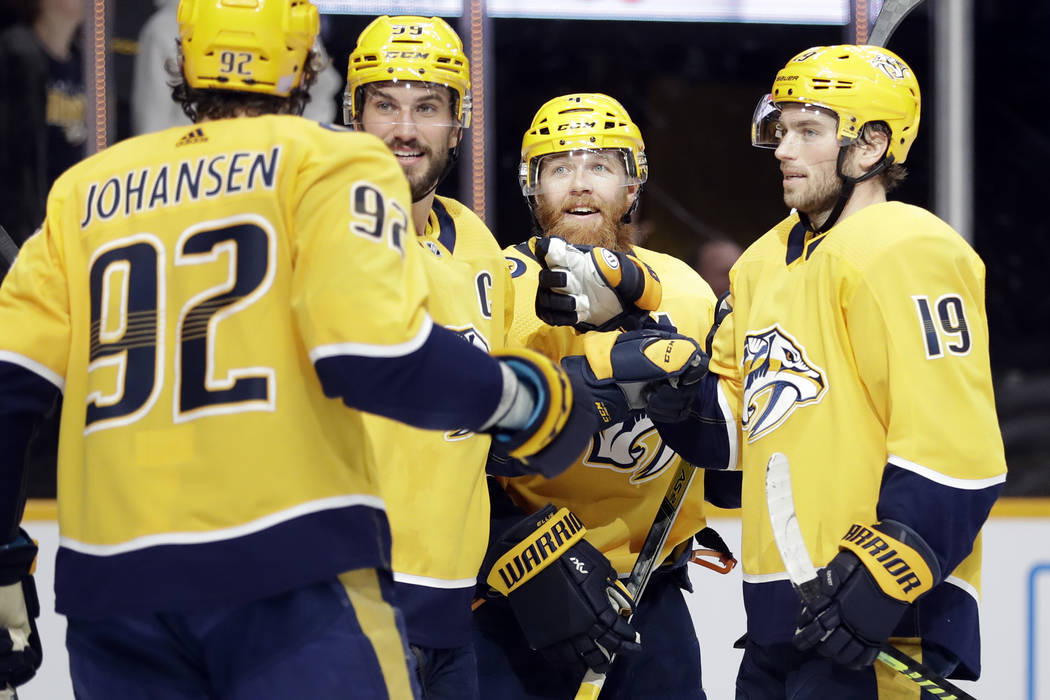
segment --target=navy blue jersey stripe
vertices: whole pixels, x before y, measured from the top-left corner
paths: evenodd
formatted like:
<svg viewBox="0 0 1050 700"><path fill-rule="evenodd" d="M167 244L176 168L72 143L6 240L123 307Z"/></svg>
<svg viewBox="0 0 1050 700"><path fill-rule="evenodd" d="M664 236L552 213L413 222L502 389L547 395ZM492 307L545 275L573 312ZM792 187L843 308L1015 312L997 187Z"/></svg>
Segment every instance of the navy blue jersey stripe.
<svg viewBox="0 0 1050 700"><path fill-rule="evenodd" d="M980 642L977 602L968 592L950 583L941 583L913 604L911 614L906 614L892 636L905 637L919 637L926 643L935 643L959 659L960 665L952 675L956 678L974 680L980 668ZM746 612L748 636L760 644L790 643L801 609L801 601L788 580L743 584L743 595Z"/></svg>
<svg viewBox="0 0 1050 700"><path fill-rule="evenodd" d="M395 587L398 606L404 614L409 642L419 646L435 648L450 648L462 646L471 643L471 605L475 592L475 586L449 589L428 587L397 581Z"/></svg>
<svg viewBox="0 0 1050 700"><path fill-rule="evenodd" d="M973 543L1003 487L1003 483L972 490L955 488L934 482L916 473L887 463L883 476L877 509L877 518L901 522L915 530L933 550L939 561L942 573L946 575L955 569L971 552Z"/></svg>
<svg viewBox="0 0 1050 700"><path fill-rule="evenodd" d="M436 216L439 225L438 240L449 252L454 254L457 238L457 233L455 223L453 219L449 214L444 204L436 198L433 201L432 208Z"/></svg>
<svg viewBox="0 0 1050 700"><path fill-rule="evenodd" d="M502 375L496 360L467 341L459 334L435 325L426 341L418 350L404 356L375 358L350 355L336 355L319 359L315 365L326 396L343 398L346 404L360 410L384 416L426 429L478 429L493 415L502 392Z"/></svg>
<svg viewBox="0 0 1050 700"><path fill-rule="evenodd" d="M729 467L730 455L729 430L735 430L734 426L727 424L726 417L718 403L718 375L709 372L703 377L700 389L692 405L690 418L677 423L656 423L659 432L664 441L685 460L699 467L711 469L725 469Z"/></svg>
<svg viewBox="0 0 1050 700"><path fill-rule="evenodd" d="M69 616L92 618L163 611L176 612L225 605L271 596L319 581L335 578L339 573L361 568L389 569L391 540L385 512L368 506L356 505L310 513L245 536L205 543L160 545L109 556L91 555L60 546L56 559L56 611Z"/></svg>
<svg viewBox="0 0 1050 700"><path fill-rule="evenodd" d="M19 523L24 499L24 481L26 476L23 467L30 439L36 426L51 407L60 392L56 386L39 375L19 365L0 360L0 385L5 389L0 395L0 541L5 543L13 537Z"/></svg>

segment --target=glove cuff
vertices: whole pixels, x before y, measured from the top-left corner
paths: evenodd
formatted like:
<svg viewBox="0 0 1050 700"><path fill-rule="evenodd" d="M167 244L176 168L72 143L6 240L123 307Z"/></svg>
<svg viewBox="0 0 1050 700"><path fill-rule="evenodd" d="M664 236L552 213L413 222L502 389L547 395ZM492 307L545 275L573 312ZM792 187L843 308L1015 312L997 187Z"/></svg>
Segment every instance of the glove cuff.
<svg viewBox="0 0 1050 700"><path fill-rule="evenodd" d="M561 556L584 537L586 529L577 516L563 507L537 524L536 529L502 555L494 564L487 578L488 585L505 596L525 584Z"/></svg>
<svg viewBox="0 0 1050 700"><path fill-rule="evenodd" d="M24 529L19 529L19 533L15 540L5 545L0 546L0 586L10 585L19 581L33 573L38 549L36 544L29 536Z"/></svg>
<svg viewBox="0 0 1050 700"><path fill-rule="evenodd" d="M937 561L928 545L913 530L894 521L884 521L871 526L854 523L840 541L839 548L853 553L870 573L882 592L891 598L908 605L939 582L940 570Z"/></svg>
<svg viewBox="0 0 1050 700"><path fill-rule="evenodd" d="M564 370L540 353L525 349L503 349L491 353L506 367L510 369L517 381L531 389L535 401L531 413L527 418L524 427L515 430L501 427L499 410L483 429L492 432L494 439L509 456L527 462L529 457L543 450L557 437L568 422L573 405L573 388Z"/></svg>

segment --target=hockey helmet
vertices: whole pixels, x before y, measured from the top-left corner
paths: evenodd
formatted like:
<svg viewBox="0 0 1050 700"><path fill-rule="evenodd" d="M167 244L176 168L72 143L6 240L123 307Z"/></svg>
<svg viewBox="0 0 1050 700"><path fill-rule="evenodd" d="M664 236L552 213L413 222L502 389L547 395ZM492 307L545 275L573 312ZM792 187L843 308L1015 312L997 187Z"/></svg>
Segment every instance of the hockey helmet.
<svg viewBox="0 0 1050 700"><path fill-rule="evenodd" d="M539 165L543 157L551 154L582 150L589 151L615 149L623 156L628 185L641 185L647 180L648 171L644 143L639 129L619 102L609 96L598 93L579 93L560 96L548 101L538 111L523 138L519 168L519 182L523 194L528 197L536 195L539 184Z"/></svg>
<svg viewBox="0 0 1050 700"><path fill-rule="evenodd" d="M752 122L752 143L757 146L775 148L779 142L778 122L780 105L794 103L816 106L833 112L838 117L837 136L843 147L858 138L864 125L873 122L884 122L891 132L887 156L894 162L903 163L916 136L919 122L921 99L919 86L915 75L905 62L887 48L865 45L838 45L811 48L796 55L776 74L771 93L759 101Z"/></svg>
<svg viewBox="0 0 1050 700"><path fill-rule="evenodd" d="M439 17L401 16L392 17L384 15L373 20L360 35L356 46L348 59L347 80L343 103L345 124L350 124L359 114L363 104L360 90L365 84L381 82L420 82L445 86L451 90L455 99L453 108L459 127L469 127L471 115L470 66L460 38L449 24Z"/></svg>
<svg viewBox="0 0 1050 700"><path fill-rule="evenodd" d="M318 9L308 0L180 0L177 13L184 74L190 87L261 93L286 97L301 83L307 57L316 40L320 25Z"/></svg>

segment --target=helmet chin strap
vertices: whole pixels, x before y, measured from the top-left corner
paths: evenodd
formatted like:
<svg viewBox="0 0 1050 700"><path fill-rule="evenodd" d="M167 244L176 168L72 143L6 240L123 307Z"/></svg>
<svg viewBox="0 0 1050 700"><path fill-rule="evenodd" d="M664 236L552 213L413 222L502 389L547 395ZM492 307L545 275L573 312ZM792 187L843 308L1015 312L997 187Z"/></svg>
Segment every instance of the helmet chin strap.
<svg viewBox="0 0 1050 700"><path fill-rule="evenodd" d="M621 219L621 223L626 224L631 223L633 213L635 212L638 206L643 186L643 184L639 184L631 205Z"/></svg>
<svg viewBox="0 0 1050 700"><path fill-rule="evenodd" d="M844 174L844 166L850 146L842 146L838 153L836 170L842 184L837 200L828 217L821 226L814 226L808 214L799 211L799 219L807 229L816 233L824 233L834 226L853 193L855 185L877 175L886 169L893 161L893 157L887 155L862 176L854 178Z"/></svg>

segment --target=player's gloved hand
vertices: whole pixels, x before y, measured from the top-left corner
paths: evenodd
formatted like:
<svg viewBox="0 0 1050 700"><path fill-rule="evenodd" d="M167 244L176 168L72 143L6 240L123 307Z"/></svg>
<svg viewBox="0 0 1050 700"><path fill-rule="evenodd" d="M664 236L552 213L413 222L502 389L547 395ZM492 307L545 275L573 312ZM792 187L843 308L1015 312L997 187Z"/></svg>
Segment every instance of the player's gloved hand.
<svg viewBox="0 0 1050 700"><path fill-rule="evenodd" d="M675 380L656 385L652 389L646 404L646 413L654 422L667 424L681 422L693 414L694 402L702 387L702 381L708 374L708 360L691 369ZM713 339L721 324L732 311L731 299L728 291L719 299L715 309L714 320L705 341L705 350L709 360L712 350Z"/></svg>
<svg viewBox="0 0 1050 700"><path fill-rule="evenodd" d="M571 377L588 387L602 421L601 427L623 421L631 410L646 408L652 389L661 384L677 383L685 379L695 381L706 372L708 357L690 337L655 328L618 333L592 333L584 337L585 356L569 356L562 359L562 365Z"/></svg>
<svg viewBox="0 0 1050 700"><path fill-rule="evenodd" d="M640 637L627 621L634 608L633 601L606 557L582 537L587 530L570 510L549 505L512 527L493 544L493 553L501 552L487 576L489 586L506 596L529 645L557 664L590 668L599 673L608 672L611 654L631 653L640 649Z"/></svg>
<svg viewBox="0 0 1050 700"><path fill-rule="evenodd" d="M500 360L504 381L504 392L497 409L481 429L492 434L494 451L528 470L549 477L555 476L572 464L589 442L591 435L599 429L599 420L588 387L579 378L571 378L561 366L538 352L524 349L506 349L492 353Z"/></svg>
<svg viewBox="0 0 1050 700"><path fill-rule="evenodd" d="M913 530L898 522L886 520L871 526L853 525L840 542L840 551L818 574L823 595L819 603L803 608L793 640L795 646L801 650L814 648L821 654L847 667L856 669L871 665L912 602L940 581L940 568L932 550Z"/></svg>
<svg viewBox="0 0 1050 700"><path fill-rule="evenodd" d="M581 331L612 330L621 327L629 330L639 328L649 312L657 309L662 299L662 286L654 271L635 256L599 247L570 244L558 237L542 237L535 245L537 257L544 269L540 271L536 302L537 317L551 325L570 325Z"/></svg>
<svg viewBox="0 0 1050 700"><path fill-rule="evenodd" d="M35 620L40 611L32 573L38 548L23 530L19 530L18 537L11 543L0 547L0 690L8 686L15 687L25 683L34 676L42 661L42 651Z"/></svg>

